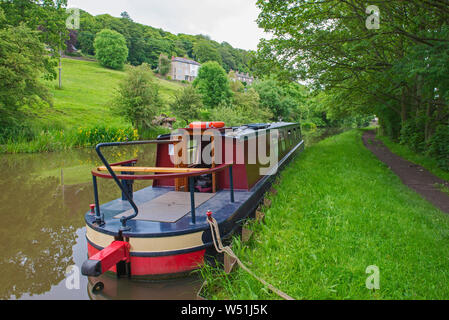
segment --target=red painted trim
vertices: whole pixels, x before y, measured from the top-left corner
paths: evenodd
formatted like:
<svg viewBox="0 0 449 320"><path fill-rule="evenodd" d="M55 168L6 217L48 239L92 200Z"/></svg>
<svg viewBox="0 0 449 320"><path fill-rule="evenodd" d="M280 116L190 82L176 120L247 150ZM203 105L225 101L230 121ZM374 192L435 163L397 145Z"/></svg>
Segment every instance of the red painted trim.
<svg viewBox="0 0 449 320"><path fill-rule="evenodd" d="M130 256L131 270L131 276L144 276L167 275L191 271L197 269L204 264L205 249L184 254L175 255L158 257L140 257ZM88 253L89 257L93 256L100 251L88 243ZM116 273L116 269L115 265L108 270Z"/></svg>
<svg viewBox="0 0 449 320"><path fill-rule="evenodd" d="M89 260L95 260L101 262L101 272L103 273L109 270L119 262L124 261L129 262L130 258L129 254L129 250L130 246L129 243L121 241L113 241L109 246L98 252L89 258Z"/></svg>
<svg viewBox="0 0 449 320"><path fill-rule="evenodd" d="M131 272L132 276L140 276L172 274L180 273L197 269L203 265L205 250L198 251L185 254L157 257L131 257Z"/></svg>

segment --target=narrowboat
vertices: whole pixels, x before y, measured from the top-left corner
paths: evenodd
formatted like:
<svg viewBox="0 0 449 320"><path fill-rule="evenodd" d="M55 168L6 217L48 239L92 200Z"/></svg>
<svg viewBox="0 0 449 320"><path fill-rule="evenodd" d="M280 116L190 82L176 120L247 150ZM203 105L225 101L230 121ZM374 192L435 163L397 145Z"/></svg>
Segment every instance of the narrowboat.
<svg viewBox="0 0 449 320"><path fill-rule="evenodd" d="M96 277L105 273L137 279L156 279L183 276L200 267L215 253L210 227L207 221L207 213L211 213L218 222L221 238L227 240L239 229L244 221L253 215L276 176L285 165L304 149L300 125L296 123L251 124L238 127L226 127L220 122L191 123L188 128L176 130L172 134L159 136L156 140L103 143L96 146L97 153L103 164L92 171L94 195L95 202L85 216L88 259L82 265L82 275ZM156 162L154 167L138 167L138 158L110 164L101 151L111 146L156 144ZM122 198L100 205L100 197L97 186L97 179L112 179L122 193ZM135 180L151 180L152 186L136 191L132 189Z"/></svg>

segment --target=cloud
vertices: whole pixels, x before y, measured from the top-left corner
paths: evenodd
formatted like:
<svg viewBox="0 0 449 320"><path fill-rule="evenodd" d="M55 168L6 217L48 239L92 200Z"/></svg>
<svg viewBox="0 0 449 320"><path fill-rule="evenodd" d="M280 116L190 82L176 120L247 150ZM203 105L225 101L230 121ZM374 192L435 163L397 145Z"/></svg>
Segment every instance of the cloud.
<svg viewBox="0 0 449 320"><path fill-rule="evenodd" d="M210 36L212 40L220 42L226 41L235 47L250 50L256 50L260 38L265 37L263 30L259 29L255 21L259 13L255 0L132 0L125 1L114 0L68 0L68 6L82 9L94 15L107 13L113 16L120 16L120 12L127 11L133 20L140 23L165 30L176 34L180 33L193 34L204 34Z"/></svg>

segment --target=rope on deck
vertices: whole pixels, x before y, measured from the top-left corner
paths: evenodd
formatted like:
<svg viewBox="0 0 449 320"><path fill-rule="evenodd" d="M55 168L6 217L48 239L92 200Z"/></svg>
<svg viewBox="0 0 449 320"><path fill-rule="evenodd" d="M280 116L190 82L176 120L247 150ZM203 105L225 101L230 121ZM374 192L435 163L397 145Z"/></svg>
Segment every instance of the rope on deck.
<svg viewBox="0 0 449 320"><path fill-rule="evenodd" d="M273 286L257 276L243 264L239 258L235 254L229 246L223 246L220 235L219 228L217 221L209 214L207 220L210 226L213 242L215 248L218 253L225 253L236 260L240 267L261 283L265 286L269 288L269 289L280 297L286 300L296 300L291 297Z"/></svg>

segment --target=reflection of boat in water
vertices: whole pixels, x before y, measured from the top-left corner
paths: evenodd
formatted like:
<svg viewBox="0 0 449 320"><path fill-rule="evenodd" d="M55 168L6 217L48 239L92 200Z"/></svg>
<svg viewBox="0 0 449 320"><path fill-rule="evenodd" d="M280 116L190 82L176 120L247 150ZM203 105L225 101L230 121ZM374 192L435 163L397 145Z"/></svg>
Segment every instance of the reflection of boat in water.
<svg viewBox="0 0 449 320"><path fill-rule="evenodd" d="M89 258L82 266L83 275L98 276L108 271L133 278L158 278L185 275L203 264L207 255L215 253L206 214L210 209L218 223L222 239L228 239L240 227L241 223L255 211L279 170L304 148L299 124L292 123L260 124L233 128L207 129L202 127L184 129L171 135L160 136L157 140L101 144L97 146L97 152L104 165L92 171L96 203L85 216ZM109 164L102 154L101 148L125 145L136 145L157 143L156 167L136 167L137 159L113 164ZM97 178L113 179L122 192L122 199L118 199L100 206L97 185ZM153 180L153 186L134 192L132 183L136 180Z"/></svg>
<svg viewBox="0 0 449 320"><path fill-rule="evenodd" d="M202 283L199 278L195 276L159 281L140 281L130 280L126 278L117 278L107 274L96 277L89 277L87 288L89 296L92 300L193 300L197 299L197 294L201 287ZM100 282L103 284L103 289L98 291L94 290L94 286Z"/></svg>

